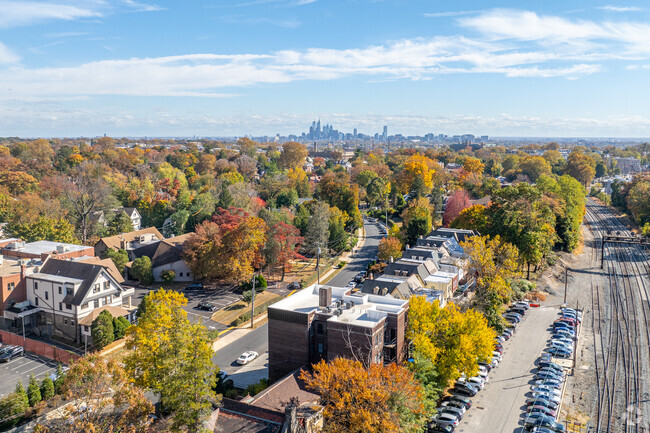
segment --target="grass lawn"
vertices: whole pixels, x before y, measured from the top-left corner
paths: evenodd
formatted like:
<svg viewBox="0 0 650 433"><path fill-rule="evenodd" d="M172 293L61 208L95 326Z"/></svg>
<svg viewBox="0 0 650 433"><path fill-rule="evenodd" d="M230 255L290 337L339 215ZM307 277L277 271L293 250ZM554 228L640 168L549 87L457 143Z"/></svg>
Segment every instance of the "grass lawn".
<svg viewBox="0 0 650 433"><path fill-rule="evenodd" d="M228 326L241 315L251 310L251 304L241 300L227 307L216 312L212 316L212 320ZM280 297L278 295L267 291L256 294L255 301L256 306Z"/></svg>

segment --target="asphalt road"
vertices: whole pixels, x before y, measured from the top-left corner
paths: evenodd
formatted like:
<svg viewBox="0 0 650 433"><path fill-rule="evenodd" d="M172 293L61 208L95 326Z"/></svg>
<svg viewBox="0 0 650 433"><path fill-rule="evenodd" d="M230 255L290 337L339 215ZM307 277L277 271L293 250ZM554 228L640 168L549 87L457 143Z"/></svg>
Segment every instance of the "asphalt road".
<svg viewBox="0 0 650 433"><path fill-rule="evenodd" d="M363 246L350 262L334 277L327 284L338 287L346 287L349 282L353 280L358 273L367 269L367 264L377 257L379 240L384 236L380 234L379 229L374 223L365 222L366 240Z"/></svg>
<svg viewBox="0 0 650 433"><path fill-rule="evenodd" d="M243 388L251 384L256 383L263 378L268 378L268 325L266 324L248 333L241 338L218 350L213 358L214 363L223 371L227 372L236 387ZM258 352L260 356L247 365L241 366L236 363L236 359L243 353L251 350Z"/></svg>

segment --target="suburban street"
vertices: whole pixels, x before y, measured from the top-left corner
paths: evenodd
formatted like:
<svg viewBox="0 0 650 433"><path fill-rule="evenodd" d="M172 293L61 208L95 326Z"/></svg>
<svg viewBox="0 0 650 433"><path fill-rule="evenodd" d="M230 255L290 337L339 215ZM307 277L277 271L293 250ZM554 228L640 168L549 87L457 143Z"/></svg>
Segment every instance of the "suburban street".
<svg viewBox="0 0 650 433"><path fill-rule="evenodd" d="M224 347L218 350L213 358L214 363L223 371L227 372L236 387L244 388L250 384L257 383L260 379L268 377L268 325L264 324ZM251 350L255 351L259 353L259 357L247 365L241 366L236 363L236 359L244 352Z"/></svg>
<svg viewBox="0 0 650 433"><path fill-rule="evenodd" d="M362 248L355 254L353 259L334 277L328 281L329 285L340 287L345 287L360 272L366 270L368 263L372 261L377 255L379 242L382 237L377 226L373 223L365 222L364 226L366 234L366 240Z"/></svg>

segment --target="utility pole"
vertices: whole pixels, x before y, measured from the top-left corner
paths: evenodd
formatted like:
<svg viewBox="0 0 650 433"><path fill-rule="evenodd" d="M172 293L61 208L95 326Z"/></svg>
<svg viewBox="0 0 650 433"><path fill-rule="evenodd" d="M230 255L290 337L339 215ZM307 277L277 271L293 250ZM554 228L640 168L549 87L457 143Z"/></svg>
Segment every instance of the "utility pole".
<svg viewBox="0 0 650 433"><path fill-rule="evenodd" d="M317 284L320 285L320 264L319 266L320 259L321 249L322 248L318 247L317 254Z"/></svg>
<svg viewBox="0 0 650 433"><path fill-rule="evenodd" d="M255 282L256 278L255 276L255 272L253 272L252 294L252 298L251 323L251 329L255 328L254 327L254 317L255 299L255 291L256 293L255 286Z"/></svg>

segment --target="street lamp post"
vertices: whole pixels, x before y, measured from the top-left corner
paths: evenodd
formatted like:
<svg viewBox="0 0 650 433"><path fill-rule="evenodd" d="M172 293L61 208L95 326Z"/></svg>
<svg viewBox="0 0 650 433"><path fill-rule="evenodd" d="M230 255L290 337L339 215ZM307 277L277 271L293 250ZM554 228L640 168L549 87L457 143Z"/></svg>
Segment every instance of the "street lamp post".
<svg viewBox="0 0 650 433"><path fill-rule="evenodd" d="M320 285L320 259L321 249L322 248L318 247L317 254L317 285Z"/></svg>
<svg viewBox="0 0 650 433"><path fill-rule="evenodd" d="M256 280L255 276L255 272L253 272L252 294L252 301L251 320L251 329L255 328L254 327L254 317L255 299L255 291L256 293L255 286L255 280Z"/></svg>

